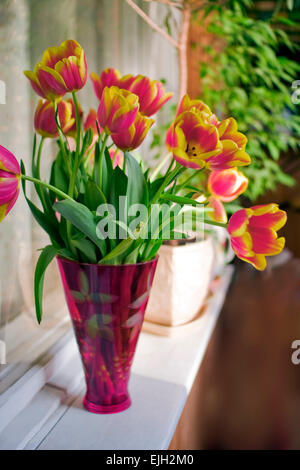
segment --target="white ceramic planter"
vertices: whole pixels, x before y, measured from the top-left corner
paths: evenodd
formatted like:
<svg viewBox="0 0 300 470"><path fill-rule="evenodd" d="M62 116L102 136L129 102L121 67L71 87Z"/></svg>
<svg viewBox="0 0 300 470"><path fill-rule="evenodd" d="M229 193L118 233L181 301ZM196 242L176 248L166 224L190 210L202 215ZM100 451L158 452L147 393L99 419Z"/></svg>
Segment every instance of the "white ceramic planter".
<svg viewBox="0 0 300 470"><path fill-rule="evenodd" d="M213 239L209 236L206 240L180 246L173 246L163 245L159 252L159 260L145 317L146 321L171 326L181 325L190 321L197 316L205 300L212 277L215 254Z"/></svg>

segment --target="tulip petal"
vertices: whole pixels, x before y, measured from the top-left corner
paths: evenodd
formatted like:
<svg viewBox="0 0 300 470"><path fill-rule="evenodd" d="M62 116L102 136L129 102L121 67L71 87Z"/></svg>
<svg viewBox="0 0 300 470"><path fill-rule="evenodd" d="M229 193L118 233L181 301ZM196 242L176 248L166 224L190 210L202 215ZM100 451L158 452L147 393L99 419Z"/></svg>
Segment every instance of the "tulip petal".
<svg viewBox="0 0 300 470"><path fill-rule="evenodd" d="M0 221L1 223L3 219L4 219L6 215L7 205L2 205L4 206L0 206Z"/></svg>
<svg viewBox="0 0 300 470"><path fill-rule="evenodd" d="M256 253L252 250L252 240L250 234L246 231L242 236L234 237L231 238L231 245L234 251L237 255L239 257L247 257L252 256Z"/></svg>
<svg viewBox="0 0 300 470"><path fill-rule="evenodd" d="M20 166L18 162L12 153L2 146L0 144L0 170L2 170L15 174L20 174Z"/></svg>
<svg viewBox="0 0 300 470"><path fill-rule="evenodd" d="M248 225L249 217L249 211L246 209L241 209L234 213L229 220L228 229L229 234L233 237L237 237L242 235L246 230Z"/></svg>
<svg viewBox="0 0 300 470"><path fill-rule="evenodd" d="M285 211L279 210L277 212L264 214L260 215L253 215L251 218L250 222L250 226L255 225L253 226L260 227L265 227L275 230L273 231L277 231L282 228L285 224L287 220L287 215Z"/></svg>
<svg viewBox="0 0 300 470"><path fill-rule="evenodd" d="M205 112L207 115L211 116L212 114L210 108L204 103L200 100L191 100L188 95L187 93L186 95L184 95L178 107L177 111L176 116L178 116L184 112L187 111L196 110L201 112Z"/></svg>
<svg viewBox="0 0 300 470"><path fill-rule="evenodd" d="M260 254L256 254L253 256L249 257L245 257L239 256L240 259L244 261L253 265L257 270L262 271L266 268L267 265L265 256Z"/></svg>
<svg viewBox="0 0 300 470"><path fill-rule="evenodd" d="M46 98L45 94L40 85L35 74L31 71L24 71L24 75L30 80L31 85L33 89L37 94L43 98Z"/></svg>
<svg viewBox="0 0 300 470"><path fill-rule="evenodd" d="M213 210L212 212L208 212L208 216L213 220L220 223L226 223L227 221L227 215L224 207L222 202L217 198L213 197L215 196L211 196L208 198L208 202L209 201L207 206L208 208L212 208Z"/></svg>
<svg viewBox="0 0 300 470"><path fill-rule="evenodd" d="M18 198L20 191L19 186L15 193L13 197L9 202L6 207L6 211L5 215L7 215L13 207L15 204Z"/></svg>
<svg viewBox="0 0 300 470"><path fill-rule="evenodd" d="M278 204L274 203L268 203L270 204L256 205L251 207L251 209L254 215L261 215L269 213L276 213L274 212L278 211Z"/></svg>
<svg viewBox="0 0 300 470"><path fill-rule="evenodd" d="M218 155L211 158L208 163L209 168L213 170L221 170L238 166L242 166L249 165L251 161L249 156L244 150L240 150L234 142L230 140L221 140L222 146L222 151Z"/></svg>
<svg viewBox="0 0 300 470"><path fill-rule="evenodd" d="M63 96L68 91L66 87L65 83L60 75L57 71L46 66L39 65L37 66L36 75L39 83L46 97L51 100L59 96Z"/></svg>
<svg viewBox="0 0 300 470"><path fill-rule="evenodd" d="M269 256L279 254L282 250L286 240L282 237L278 239L276 232L268 228L257 227L249 223L248 228L252 241L252 248L255 253L260 254L268 255Z"/></svg>
<svg viewBox="0 0 300 470"><path fill-rule="evenodd" d="M19 181L17 177L12 174L10 174L6 173L6 176L3 176L3 173L1 169L0 172L0 205L7 204L14 196L17 190L19 185Z"/></svg>
<svg viewBox="0 0 300 470"><path fill-rule="evenodd" d="M57 71L62 78L68 91L76 91L82 88L84 84L80 74L80 70L77 57L72 56L66 59L63 59L55 65L55 71Z"/></svg>

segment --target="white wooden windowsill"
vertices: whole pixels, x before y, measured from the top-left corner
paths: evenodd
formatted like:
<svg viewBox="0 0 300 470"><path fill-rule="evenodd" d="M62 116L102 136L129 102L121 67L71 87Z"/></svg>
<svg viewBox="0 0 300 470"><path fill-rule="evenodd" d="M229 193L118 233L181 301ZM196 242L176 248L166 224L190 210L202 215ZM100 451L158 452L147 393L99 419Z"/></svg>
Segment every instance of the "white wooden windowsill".
<svg viewBox="0 0 300 470"><path fill-rule="evenodd" d="M232 267L228 266L225 270L219 288L211 300L202 327L186 337L170 338L156 336L142 332L139 341L133 365L129 388L133 406L124 412L113 415L96 415L83 410L82 403L85 389L82 368L73 332L69 331L36 363L29 367L21 379L11 385L0 397L0 449L107 449L146 449L159 450L168 448L189 393L204 355L222 306L232 275Z"/></svg>

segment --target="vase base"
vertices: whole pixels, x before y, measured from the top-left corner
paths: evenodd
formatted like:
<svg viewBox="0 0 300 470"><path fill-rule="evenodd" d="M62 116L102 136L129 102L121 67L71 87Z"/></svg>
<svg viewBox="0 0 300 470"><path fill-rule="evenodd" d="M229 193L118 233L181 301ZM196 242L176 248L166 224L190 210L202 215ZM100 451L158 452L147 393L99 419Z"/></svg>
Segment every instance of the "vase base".
<svg viewBox="0 0 300 470"><path fill-rule="evenodd" d="M118 413L124 411L130 407L131 405L131 401L129 397L123 402L119 404L111 405L97 405L88 401L86 397L84 397L83 404L84 407L87 411L98 414L111 414Z"/></svg>

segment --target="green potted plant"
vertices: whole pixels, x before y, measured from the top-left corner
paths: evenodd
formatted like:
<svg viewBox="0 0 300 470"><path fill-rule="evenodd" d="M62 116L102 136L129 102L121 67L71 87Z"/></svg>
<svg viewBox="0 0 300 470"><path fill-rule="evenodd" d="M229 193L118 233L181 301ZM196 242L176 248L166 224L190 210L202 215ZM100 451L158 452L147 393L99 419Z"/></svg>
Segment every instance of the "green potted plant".
<svg viewBox="0 0 300 470"><path fill-rule="evenodd" d="M97 113L91 109L84 123L76 92L85 86L87 78L87 65L84 51L75 40L67 40L58 47L48 48L34 70L25 72L34 90L41 98L36 109L34 123L40 139L34 138L32 161L32 176L27 175L22 160L20 165L10 150L0 147L0 221L8 214L18 198L21 182L24 195L34 218L48 234L50 242L41 252L36 266L34 286L37 321L42 322L42 296L45 271L52 260L56 257L85 373L87 388L84 404L87 410L97 413L116 413L129 407L130 399L127 389L131 366L157 264L157 253L163 240L181 238L193 228L197 230L203 222L227 228L233 249L238 256L259 269L265 269L266 263L265 256L278 254L284 246L284 238L277 238L277 231L286 222L286 215L275 203L236 211L227 224L219 221L218 211L210 200L202 204L193 198L200 188L190 188L188 193L182 196L182 184L177 181L190 168L197 172L207 169L219 171L250 164L250 158L245 149L246 137L237 131L237 123L231 118L221 121L199 100L193 101L187 96L180 102L176 117L168 132L167 146L173 157L168 169L161 175L151 177L149 169L144 169L130 152L141 144L153 122L152 116L172 96L164 91L161 83L140 75L122 77L115 69L107 69L98 76L92 74L92 80L99 102ZM44 138L57 139L58 151L47 183L39 175ZM35 206L26 193L26 182L32 183L40 201L40 207ZM222 179L212 183L212 191L224 194L228 184ZM64 100L66 93L72 93L72 99Z"/></svg>

